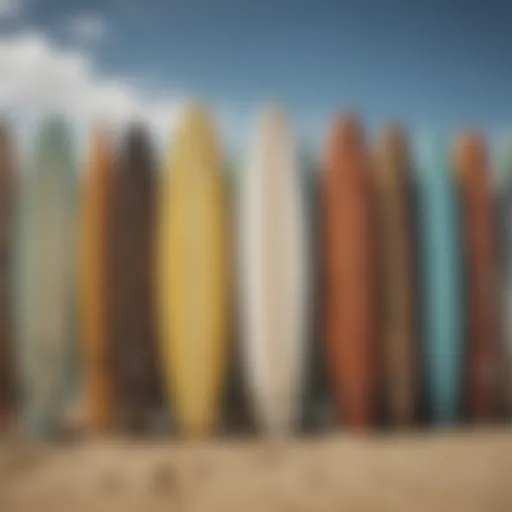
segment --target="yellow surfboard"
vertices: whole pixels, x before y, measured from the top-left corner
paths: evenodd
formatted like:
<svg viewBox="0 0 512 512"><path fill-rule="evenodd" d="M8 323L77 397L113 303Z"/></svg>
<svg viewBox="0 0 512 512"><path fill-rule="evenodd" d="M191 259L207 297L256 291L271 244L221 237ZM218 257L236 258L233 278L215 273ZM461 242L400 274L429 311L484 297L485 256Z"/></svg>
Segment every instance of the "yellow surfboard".
<svg viewBox="0 0 512 512"><path fill-rule="evenodd" d="M91 429L98 431L106 430L109 424L110 390L107 361L106 300L105 278L106 274L106 259L108 199L111 168L112 162L108 140L105 133L98 130L92 133L89 146L83 181L81 203L79 241L80 246L78 275L79 283L79 308L83 348L85 387L85 401L87 422Z"/></svg>
<svg viewBox="0 0 512 512"><path fill-rule="evenodd" d="M228 246L225 211L226 207L225 186L222 175L221 158L213 124L207 112L197 105L191 105L183 114L173 140L171 157L162 177L159 215L158 279L157 283L163 363L166 373L172 412L180 428L186 435L201 436L211 431L218 417L220 394L226 367L228 332L228 275L227 268Z"/></svg>

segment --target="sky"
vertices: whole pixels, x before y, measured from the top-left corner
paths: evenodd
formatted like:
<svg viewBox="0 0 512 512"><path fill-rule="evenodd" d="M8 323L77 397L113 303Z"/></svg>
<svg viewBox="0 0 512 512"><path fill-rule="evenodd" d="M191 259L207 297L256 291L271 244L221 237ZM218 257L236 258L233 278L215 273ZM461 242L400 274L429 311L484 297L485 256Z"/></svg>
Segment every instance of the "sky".
<svg viewBox="0 0 512 512"><path fill-rule="evenodd" d="M300 136L315 141L321 139L335 111L351 110L360 114L370 131L387 121L398 119L415 131L452 131L465 124L477 125L491 134L507 132L511 123L512 71L512 5L502 0L473 1L333 0L143 0L0 0L0 108L18 119L33 118L46 108L62 109L84 125L103 115L122 120L143 116L159 133L166 134L187 99L200 99L212 106L226 140L236 145L243 139L259 106L270 101L284 104Z"/></svg>

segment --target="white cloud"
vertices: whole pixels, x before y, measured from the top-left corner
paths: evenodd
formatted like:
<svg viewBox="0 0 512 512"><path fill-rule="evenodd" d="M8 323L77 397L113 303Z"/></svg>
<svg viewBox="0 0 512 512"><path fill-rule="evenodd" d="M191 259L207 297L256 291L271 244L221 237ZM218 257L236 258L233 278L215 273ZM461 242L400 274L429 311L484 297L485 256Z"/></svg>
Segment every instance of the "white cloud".
<svg viewBox="0 0 512 512"><path fill-rule="evenodd" d="M107 77L97 71L90 56L83 51L65 51L51 42L46 36L38 33L27 33L7 38L0 38L0 110L12 117L17 125L31 125L49 112L54 113L62 113L82 128L97 120L106 120L115 127L132 119L143 119L159 134L166 137L183 102L181 97L172 91L165 95L156 96L146 93L133 85L128 78Z"/></svg>
<svg viewBox="0 0 512 512"><path fill-rule="evenodd" d="M105 19L97 13L81 13L68 20L66 28L68 33L77 39L87 42L95 42L104 39L108 33L109 28Z"/></svg>
<svg viewBox="0 0 512 512"><path fill-rule="evenodd" d="M0 0L0 19L10 19L19 15L20 15L23 10L24 4L22 0Z"/></svg>

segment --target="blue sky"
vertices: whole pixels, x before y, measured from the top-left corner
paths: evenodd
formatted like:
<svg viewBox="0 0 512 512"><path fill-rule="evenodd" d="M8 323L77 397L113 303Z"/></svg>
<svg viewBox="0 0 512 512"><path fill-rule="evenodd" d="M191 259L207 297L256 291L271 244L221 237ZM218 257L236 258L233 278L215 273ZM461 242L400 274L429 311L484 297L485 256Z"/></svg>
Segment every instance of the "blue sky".
<svg viewBox="0 0 512 512"><path fill-rule="evenodd" d="M241 122L260 103L270 100L283 102L306 136L318 137L336 108L349 108L359 112L372 129L388 119L398 118L415 130L451 130L466 123L475 123L492 133L507 129L512 113L509 107L511 94L512 5L504 1L402 1L258 0L144 0L71 1L67 0L0 0L0 4L19 5L17 15L2 19L2 38L29 30L43 35L62 52L75 51L86 57L102 80L123 80L147 98L199 96L226 111L231 123Z"/></svg>

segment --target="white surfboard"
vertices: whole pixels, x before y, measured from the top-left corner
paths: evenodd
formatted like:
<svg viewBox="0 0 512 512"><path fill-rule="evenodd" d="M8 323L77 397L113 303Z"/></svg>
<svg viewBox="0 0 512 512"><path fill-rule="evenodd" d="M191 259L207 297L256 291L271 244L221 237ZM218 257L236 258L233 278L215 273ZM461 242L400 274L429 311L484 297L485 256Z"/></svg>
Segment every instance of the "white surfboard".
<svg viewBox="0 0 512 512"><path fill-rule="evenodd" d="M309 319L308 296L309 267L307 249L306 206L298 161L289 124L284 113L279 108L267 108L261 114L241 180L238 201L238 230L242 343L242 357L249 394L256 420L263 431L271 435L279 435L290 431L299 419Z"/></svg>

